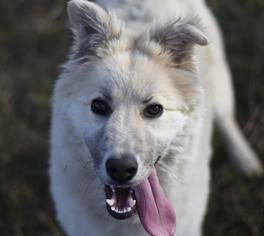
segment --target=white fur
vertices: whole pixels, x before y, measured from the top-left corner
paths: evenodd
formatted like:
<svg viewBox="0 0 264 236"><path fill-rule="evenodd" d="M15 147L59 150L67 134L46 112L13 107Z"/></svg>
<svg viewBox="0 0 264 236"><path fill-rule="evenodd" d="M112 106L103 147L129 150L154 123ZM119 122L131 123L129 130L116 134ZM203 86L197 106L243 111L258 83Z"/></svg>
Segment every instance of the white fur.
<svg viewBox="0 0 264 236"><path fill-rule="evenodd" d="M118 35L120 28L123 27L121 39L112 41L108 47L96 49L102 60L89 55L90 61L80 64L71 57L56 84L52 104L53 108L51 138L51 154L50 167L51 189L59 220L68 235L75 236L101 236L105 235L120 236L140 236L147 235L136 216L124 221L118 221L108 214L105 207L104 184L109 180L103 165L110 154L125 151L133 151L142 146L136 153L139 164L139 171L132 184L138 184L149 176L150 170L145 164L147 160L144 154L149 147L147 137L155 137L156 144L164 146L163 154L170 160L170 164L161 161L158 172L162 188L173 205L177 217L176 236L201 236L201 226L206 208L210 182L209 165L211 150L211 134L214 116L223 133L231 142L230 150L235 147L233 155L247 174L260 173L261 168L253 153L247 145L234 121L233 95L229 70L225 60L220 33L214 19L203 0L132 0L128 1L114 0L97 0L98 4L114 12L126 24L122 27L116 19L109 35ZM161 46L156 43L145 41L146 45L139 40L140 47L143 51L130 55L131 42L137 35L142 34L150 27L153 21L157 22L180 16L188 19L198 15L210 41L209 47L195 47L194 73L192 62L188 62L184 67L172 68L168 65L172 55L158 53ZM113 106L117 110L108 122L92 114L90 110L91 100L100 95L99 87L108 87L115 99ZM166 109L161 118L155 121L142 120L137 111L141 100L149 95L155 95L153 99L163 104ZM111 142L103 142L104 152L100 150L102 159L99 164L94 165L93 154L89 145L100 146L102 141L95 137L106 126L104 135L110 137ZM70 4L78 9L86 6L100 13L100 20L109 23L108 15L97 6L84 0L73 0ZM74 30L77 42L73 50L75 50L84 33L78 34L78 15L72 15L71 22L76 23ZM84 140L93 140L87 146ZM234 134L229 132L234 129ZM241 149L246 150L242 154Z"/></svg>

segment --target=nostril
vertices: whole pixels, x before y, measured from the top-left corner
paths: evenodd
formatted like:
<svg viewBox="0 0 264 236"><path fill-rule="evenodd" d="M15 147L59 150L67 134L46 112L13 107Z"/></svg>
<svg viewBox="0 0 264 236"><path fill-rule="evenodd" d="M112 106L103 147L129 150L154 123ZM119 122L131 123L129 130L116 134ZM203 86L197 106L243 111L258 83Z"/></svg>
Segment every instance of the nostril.
<svg viewBox="0 0 264 236"><path fill-rule="evenodd" d="M114 174L118 171L114 168L111 168L110 166L109 171L110 172Z"/></svg>
<svg viewBox="0 0 264 236"><path fill-rule="evenodd" d="M131 175L135 174L137 170L137 168L136 167L132 167L128 169L127 168L126 172Z"/></svg>
<svg viewBox="0 0 264 236"><path fill-rule="evenodd" d="M109 175L112 177L112 175L115 175L118 171L118 166L119 168L118 161L119 160L112 158L110 159L108 159L106 163L106 169Z"/></svg>

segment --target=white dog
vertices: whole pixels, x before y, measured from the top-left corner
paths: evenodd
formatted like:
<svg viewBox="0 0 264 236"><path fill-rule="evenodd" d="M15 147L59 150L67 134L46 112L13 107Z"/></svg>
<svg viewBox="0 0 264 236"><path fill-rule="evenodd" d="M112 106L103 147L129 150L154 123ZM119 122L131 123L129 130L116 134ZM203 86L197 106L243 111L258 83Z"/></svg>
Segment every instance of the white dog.
<svg viewBox="0 0 264 236"><path fill-rule="evenodd" d="M244 139L234 120L234 102L229 70L226 62L219 30L214 18L203 0L98 0L97 4L84 0L71 0L68 5L68 13L75 41L69 58L56 84L53 99L53 110L51 136L51 156L50 167L51 189L59 220L68 235L75 236L141 236L145 235L162 236L200 236L202 223L206 208L210 181L209 165L211 153L211 137L213 120L220 129L227 143L234 161L243 172L249 175L261 173L262 169L254 154Z"/></svg>

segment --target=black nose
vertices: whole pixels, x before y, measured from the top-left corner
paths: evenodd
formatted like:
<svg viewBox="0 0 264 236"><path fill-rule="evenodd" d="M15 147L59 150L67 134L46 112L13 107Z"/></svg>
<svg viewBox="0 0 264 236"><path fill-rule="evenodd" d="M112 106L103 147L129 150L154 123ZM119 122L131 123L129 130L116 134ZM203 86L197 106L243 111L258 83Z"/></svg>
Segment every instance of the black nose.
<svg viewBox="0 0 264 236"><path fill-rule="evenodd" d="M124 183L132 179L136 174L138 167L137 161L136 160L134 156L130 154L126 154L121 157L122 158L117 158L113 157L109 158L106 162L106 169L108 174L111 178L119 183Z"/></svg>

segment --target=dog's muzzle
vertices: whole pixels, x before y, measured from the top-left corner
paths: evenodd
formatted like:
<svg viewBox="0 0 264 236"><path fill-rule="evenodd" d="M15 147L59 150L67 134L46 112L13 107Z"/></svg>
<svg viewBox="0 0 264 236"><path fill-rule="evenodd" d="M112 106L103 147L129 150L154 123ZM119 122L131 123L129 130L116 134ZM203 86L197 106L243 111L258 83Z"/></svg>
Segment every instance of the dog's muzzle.
<svg viewBox="0 0 264 236"><path fill-rule="evenodd" d="M120 157L112 156L108 158L105 165L107 173L115 185L105 185L106 203L107 209L110 215L118 219L125 219L131 217L136 211L136 203L135 194L133 189L129 187L123 187L122 185L127 185L132 178L136 175L138 168L137 160L133 155L129 153L125 153Z"/></svg>

